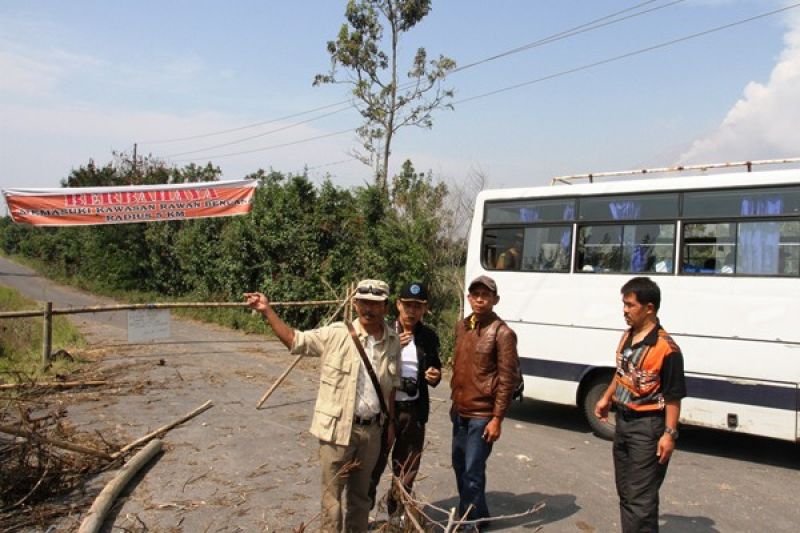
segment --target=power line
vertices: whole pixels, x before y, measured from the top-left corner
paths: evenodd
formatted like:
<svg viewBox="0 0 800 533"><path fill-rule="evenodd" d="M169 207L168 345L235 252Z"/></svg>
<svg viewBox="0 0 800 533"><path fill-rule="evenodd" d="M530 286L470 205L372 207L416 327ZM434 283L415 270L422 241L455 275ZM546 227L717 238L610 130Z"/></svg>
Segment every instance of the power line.
<svg viewBox="0 0 800 533"><path fill-rule="evenodd" d="M659 49L734 27L783 12L800 7L800 2L744 19L685 36L644 48L581 66L566 70L546 76L502 88L454 102L454 104L463 103L505 92L571 74ZM215 159L264 151L285 147L355 131L355 128L351 128L291 142L243 151L217 155L208 157L208 159ZM175 162L192 161L195 159L183 159Z"/></svg>
<svg viewBox="0 0 800 533"><path fill-rule="evenodd" d="M283 131L314 121L339 113L349 108L349 106L302 121L290 124L282 127L258 134L238 139L228 142L206 147L204 148L167 155L162 157L169 158L182 156L229 146Z"/></svg>
<svg viewBox="0 0 800 533"><path fill-rule="evenodd" d="M502 88L478 95L453 102L454 105L471 101L534 84L617 61L659 49L737 26L799 7L800 3L796 3L791 5L768 12L682 37L613 57L563 71L546 76Z"/></svg>
<svg viewBox="0 0 800 533"><path fill-rule="evenodd" d="M646 10L613 20L607 21L609 19L644 6L657 0L650 0L631 7L605 16L569 29L565 30L518 47L468 64L453 70L450 74L456 73L482 64L524 51L535 48L610 25L666 8L685 1L686 0L675 0L669 3L654 7Z"/></svg>
<svg viewBox="0 0 800 533"><path fill-rule="evenodd" d="M659 0L647 0L629 8L615 12L527 44L515 48L468 64L453 70L450 74L457 73L494 60L564 39L649 13L680 3L686 0L677 0L617 19L608 21L608 19L640 8ZM138 144L165 144L211 137L257 127L352 103L351 99L338 102L306 111L234 128L179 138L150 141L142 141ZM182 156L239 143L313 121L347 109L346 107L335 112L289 125L284 128L261 134L201 149L173 154L164 157ZM399 86L399 90L412 87L416 83L411 81Z"/></svg>
<svg viewBox="0 0 800 533"><path fill-rule="evenodd" d="M307 166L301 171L288 172L289 174L300 175L308 172L309 171L316 170L327 167L336 166L358 160L356 157L350 157L346 159L325 163L312 166Z"/></svg>
<svg viewBox="0 0 800 533"><path fill-rule="evenodd" d="M228 133L249 129L288 119L297 117L339 106L351 101L347 100L330 104L305 111L247 125L239 127L179 138L161 140L145 141L139 141L139 144L164 144L197 139L221 135Z"/></svg>
<svg viewBox="0 0 800 533"><path fill-rule="evenodd" d="M234 156L247 154L281 148L294 145L330 137L339 135L355 131L356 128L349 128L347 129L321 135L280 144L242 151L202 157L201 159L217 159ZM177 159L173 162L187 162L195 160L199 158Z"/></svg>

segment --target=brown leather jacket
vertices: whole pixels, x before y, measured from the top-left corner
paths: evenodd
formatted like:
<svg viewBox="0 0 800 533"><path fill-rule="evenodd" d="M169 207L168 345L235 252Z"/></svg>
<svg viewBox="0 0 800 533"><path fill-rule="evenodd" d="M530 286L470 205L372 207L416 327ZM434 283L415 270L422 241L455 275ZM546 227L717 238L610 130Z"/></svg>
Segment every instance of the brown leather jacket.
<svg viewBox="0 0 800 533"><path fill-rule="evenodd" d="M462 417L504 417L510 403L514 391L520 379L516 333L493 312L471 328L471 315L457 323L451 389L452 406Z"/></svg>

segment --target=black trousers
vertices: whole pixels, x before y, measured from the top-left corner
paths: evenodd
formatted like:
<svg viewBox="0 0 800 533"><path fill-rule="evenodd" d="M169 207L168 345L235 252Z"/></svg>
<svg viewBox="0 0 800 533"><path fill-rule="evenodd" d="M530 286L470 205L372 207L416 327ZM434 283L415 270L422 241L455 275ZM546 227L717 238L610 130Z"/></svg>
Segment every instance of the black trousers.
<svg viewBox="0 0 800 533"><path fill-rule="evenodd" d="M384 431L381 452L372 474L372 481L369 494L373 507L376 500L377 487L389 460L389 456L391 451L391 464L394 476L401 479L406 490L410 493L415 478L419 470L422 451L424 446L425 432L425 424L419 420L415 406L410 405L407 409L402 407L398 401L397 405L395 440L392 450L386 444L386 431ZM396 487L392 486L388 492L387 501L387 511L389 515L393 515L400 510L400 501Z"/></svg>
<svg viewBox="0 0 800 533"><path fill-rule="evenodd" d="M616 428L613 447L616 486L619 498L622 533L645 533L658 532L659 490L667 471L667 464L659 464L656 454L658 441L664 433L665 421L663 414L648 416L627 415L618 411L616 418Z"/></svg>

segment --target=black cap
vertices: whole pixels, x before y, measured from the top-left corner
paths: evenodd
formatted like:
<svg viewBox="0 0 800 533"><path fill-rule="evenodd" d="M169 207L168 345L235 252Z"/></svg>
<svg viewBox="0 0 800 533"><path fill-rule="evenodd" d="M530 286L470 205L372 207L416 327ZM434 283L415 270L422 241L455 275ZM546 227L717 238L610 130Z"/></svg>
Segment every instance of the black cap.
<svg viewBox="0 0 800 533"><path fill-rule="evenodd" d="M472 280L468 287L468 291L471 291L475 285L482 285L489 289L493 293L497 294L497 286L494 280L488 276L482 275Z"/></svg>
<svg viewBox="0 0 800 533"><path fill-rule="evenodd" d="M412 283L405 285L399 295L399 300L404 301L416 301L424 303L428 302L428 296L426 288L424 284L417 282L412 282Z"/></svg>

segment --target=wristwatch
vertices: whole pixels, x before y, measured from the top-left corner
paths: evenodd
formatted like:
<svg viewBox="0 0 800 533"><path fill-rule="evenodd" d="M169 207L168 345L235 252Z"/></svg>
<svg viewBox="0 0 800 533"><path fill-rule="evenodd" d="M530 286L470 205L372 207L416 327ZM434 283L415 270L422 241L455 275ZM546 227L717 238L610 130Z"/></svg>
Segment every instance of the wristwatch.
<svg viewBox="0 0 800 533"><path fill-rule="evenodd" d="M664 429L665 434L667 434L671 436L674 441L677 441L679 436L679 430L668 427L665 427L665 431Z"/></svg>

